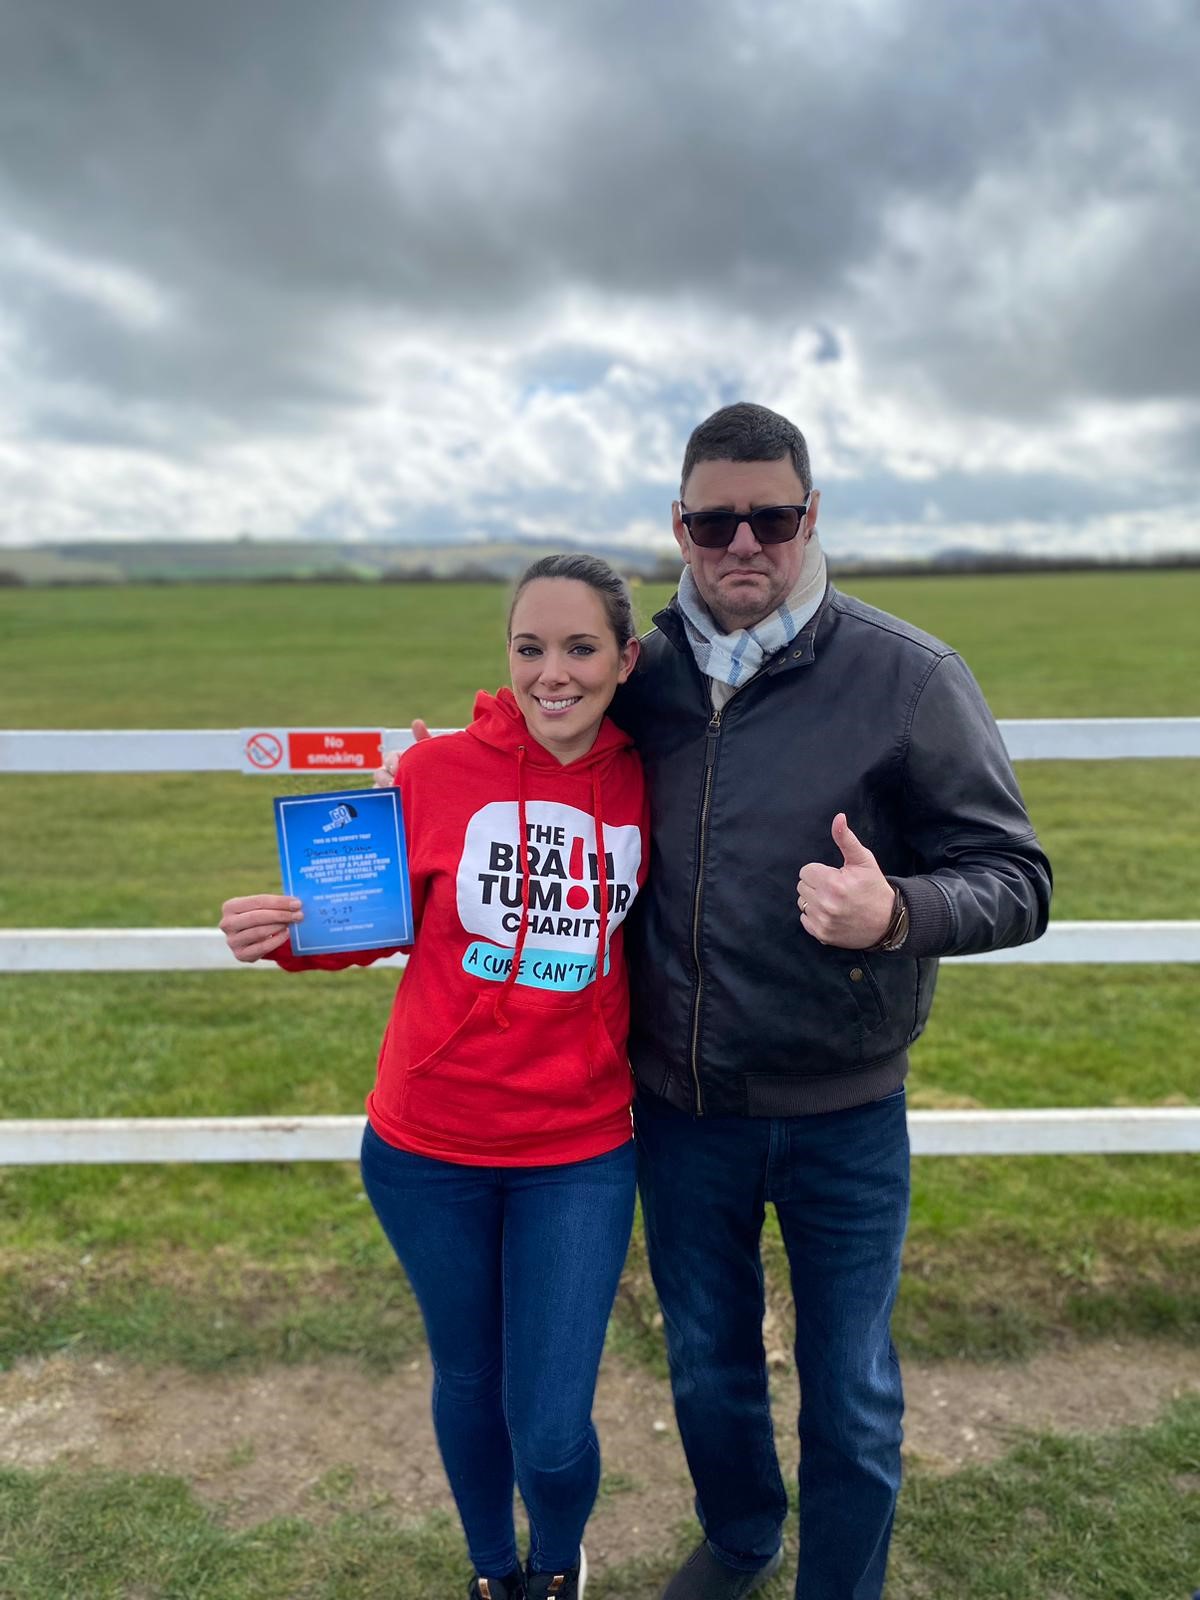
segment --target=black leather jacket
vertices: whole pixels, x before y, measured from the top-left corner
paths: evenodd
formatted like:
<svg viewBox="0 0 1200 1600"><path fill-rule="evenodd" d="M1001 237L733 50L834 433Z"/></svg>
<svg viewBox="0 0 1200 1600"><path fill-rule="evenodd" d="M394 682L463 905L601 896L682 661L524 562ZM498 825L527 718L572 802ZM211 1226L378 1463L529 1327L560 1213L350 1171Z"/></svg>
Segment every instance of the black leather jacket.
<svg viewBox="0 0 1200 1600"><path fill-rule="evenodd" d="M1047 923L1052 878L995 724L969 669L950 648L906 623L830 589L810 625L715 714L674 601L657 615L638 668L613 707L616 719L634 735L646 767L652 803L651 872L627 936L634 1016L628 1052L641 1089L695 1114L788 1115L855 1106L894 1091L907 1072L907 1047L925 1028L939 957L1014 945L1039 937ZM911 931L899 953L869 953L823 946L802 927L795 898L798 871L808 860L842 865L829 829L839 810L908 900Z"/></svg>

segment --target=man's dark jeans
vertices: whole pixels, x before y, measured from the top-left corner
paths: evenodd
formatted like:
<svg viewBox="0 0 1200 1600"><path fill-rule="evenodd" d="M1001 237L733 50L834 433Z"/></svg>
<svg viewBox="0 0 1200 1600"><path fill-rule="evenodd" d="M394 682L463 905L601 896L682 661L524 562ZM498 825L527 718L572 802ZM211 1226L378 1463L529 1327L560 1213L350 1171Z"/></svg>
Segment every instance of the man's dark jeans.
<svg viewBox="0 0 1200 1600"><path fill-rule="evenodd" d="M902 1387L889 1329L908 1209L910 1163L903 1089L882 1100L846 1111L787 1118L692 1117L645 1096L636 1105L639 1176L650 1265L664 1316L677 1418L696 1489L698 1515L713 1552L736 1569L755 1569L778 1549L788 1502L775 1451L762 1332L764 1289L759 1243L767 1202L774 1202L789 1260L797 1324L795 1354L801 1384L800 1559L796 1595L804 1600L879 1600L900 1476Z"/></svg>

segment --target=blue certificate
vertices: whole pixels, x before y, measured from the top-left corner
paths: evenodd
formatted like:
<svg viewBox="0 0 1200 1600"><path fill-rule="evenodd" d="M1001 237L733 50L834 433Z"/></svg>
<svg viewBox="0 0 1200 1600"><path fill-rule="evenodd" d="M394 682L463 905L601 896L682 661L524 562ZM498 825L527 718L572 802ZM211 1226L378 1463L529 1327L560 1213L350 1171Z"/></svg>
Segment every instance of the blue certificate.
<svg viewBox="0 0 1200 1600"><path fill-rule="evenodd" d="M274 806L284 893L301 899L305 920L290 927L291 948L299 956L412 944L414 932L407 855L399 791L393 787L276 798Z"/></svg>

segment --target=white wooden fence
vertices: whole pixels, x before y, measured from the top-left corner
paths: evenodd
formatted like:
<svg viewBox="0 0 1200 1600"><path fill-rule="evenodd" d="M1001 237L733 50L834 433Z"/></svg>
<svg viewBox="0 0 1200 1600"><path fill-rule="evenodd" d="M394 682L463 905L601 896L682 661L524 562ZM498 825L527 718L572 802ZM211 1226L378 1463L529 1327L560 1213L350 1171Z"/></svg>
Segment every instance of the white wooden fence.
<svg viewBox="0 0 1200 1600"><path fill-rule="evenodd" d="M336 761L337 746L314 754L311 744L328 740L369 739L387 749L403 749L413 742L409 729L297 729L251 728L232 730L0 730L0 773L237 772L274 776L289 772L327 773L369 770L371 764L355 759ZM1006 720L999 725L1012 760L1135 759L1200 757L1200 718L1139 718ZM306 754L291 761L291 747L300 738L306 742Z"/></svg>
<svg viewBox="0 0 1200 1600"><path fill-rule="evenodd" d="M364 1119L360 1116L161 1118L0 1121L0 1165L185 1162L194 1163L352 1160L357 1157ZM911 1111L908 1118L914 1155L1018 1155L1080 1153L1180 1153L1200 1150L1200 1107L979 1111Z"/></svg>
<svg viewBox="0 0 1200 1600"><path fill-rule="evenodd" d="M400 729L254 729L232 730L0 730L0 773L173 772L239 771L253 774L364 775L376 764L375 750L406 747L413 736ZM362 1116L0 1121L0 1164L350 1160L356 1156ZM909 1117L916 1155L1200 1152L1200 1106L1160 1108L1084 1108L1011 1111L913 1111ZM217 970L279 973L272 963L252 968L234 961L216 929L37 929L0 930L0 973ZM999 726L1013 760L1200 758L1200 718L1003 720ZM1035 944L949 960L977 963L1200 963L1200 921L1055 922ZM402 956L381 964L403 966Z"/></svg>

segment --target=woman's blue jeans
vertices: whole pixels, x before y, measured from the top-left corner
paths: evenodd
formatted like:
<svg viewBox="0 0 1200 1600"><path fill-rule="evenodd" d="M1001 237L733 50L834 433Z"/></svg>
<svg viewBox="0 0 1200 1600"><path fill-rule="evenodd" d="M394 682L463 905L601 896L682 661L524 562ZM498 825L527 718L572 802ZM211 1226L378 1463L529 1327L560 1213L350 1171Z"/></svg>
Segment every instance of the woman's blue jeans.
<svg viewBox="0 0 1200 1600"><path fill-rule="evenodd" d="M577 1565L580 1539L598 1490L601 1457L590 1414L604 1337L631 1233L635 1191L635 1159L632 1141L589 1161L541 1167L473 1167L431 1159L393 1148L367 1126L362 1145L362 1176L367 1195L412 1285L424 1318L434 1371L433 1414L436 1436L477 1574L504 1577L518 1564L513 1514L514 1481L519 1488L530 1523L530 1566L543 1572Z"/></svg>
<svg viewBox="0 0 1200 1600"><path fill-rule="evenodd" d="M751 1571L765 1564L778 1548L788 1503L774 1444L763 1336L764 1290L760 1240L767 1203L774 1203L789 1261L796 1316L795 1354L801 1386L800 1553L796 1594L806 1600L879 1600L900 1477L902 1387L888 1326L897 1288L909 1195L909 1153L903 1089L884 1099L849 1110L786 1118L690 1117L659 1101L640 1097L635 1108L643 1210L649 1261L664 1315L677 1419L696 1489L699 1518L713 1552L733 1567Z"/></svg>

